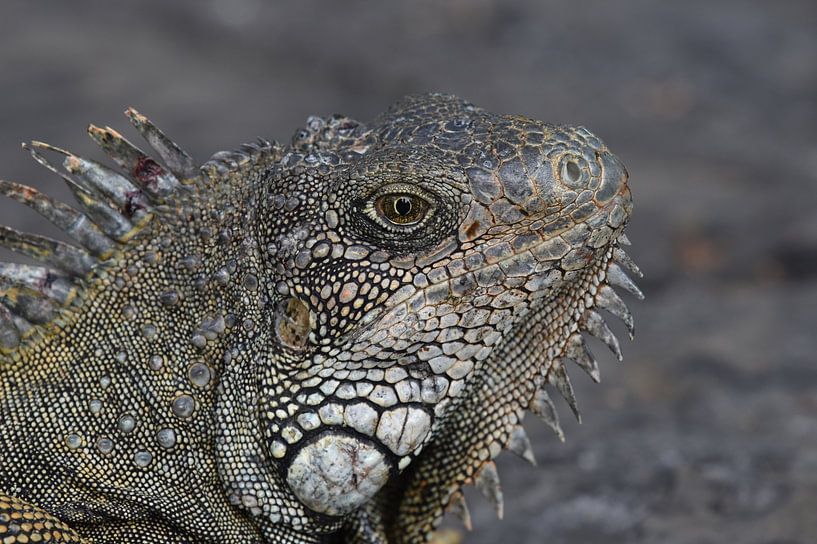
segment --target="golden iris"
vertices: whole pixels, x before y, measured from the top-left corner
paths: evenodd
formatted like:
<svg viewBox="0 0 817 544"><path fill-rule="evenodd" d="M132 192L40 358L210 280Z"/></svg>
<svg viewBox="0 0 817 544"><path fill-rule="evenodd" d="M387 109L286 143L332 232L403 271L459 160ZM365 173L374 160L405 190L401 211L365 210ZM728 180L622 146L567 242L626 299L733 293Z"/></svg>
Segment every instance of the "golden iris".
<svg viewBox="0 0 817 544"><path fill-rule="evenodd" d="M376 201L375 204L379 214L392 224L403 226L416 224L424 218L429 208L429 203L416 195L404 193L397 193L380 196Z"/></svg>

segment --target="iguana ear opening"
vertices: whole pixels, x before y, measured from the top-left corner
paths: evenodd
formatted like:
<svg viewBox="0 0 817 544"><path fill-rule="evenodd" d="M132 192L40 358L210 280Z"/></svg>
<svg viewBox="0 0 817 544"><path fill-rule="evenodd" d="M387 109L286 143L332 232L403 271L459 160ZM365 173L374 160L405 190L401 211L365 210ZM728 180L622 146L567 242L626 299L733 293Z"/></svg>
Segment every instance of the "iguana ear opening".
<svg viewBox="0 0 817 544"><path fill-rule="evenodd" d="M315 317L304 302L295 297L291 297L280 302L276 308L274 322L276 336L282 345L294 351L304 351L307 345L310 331L313 330Z"/></svg>

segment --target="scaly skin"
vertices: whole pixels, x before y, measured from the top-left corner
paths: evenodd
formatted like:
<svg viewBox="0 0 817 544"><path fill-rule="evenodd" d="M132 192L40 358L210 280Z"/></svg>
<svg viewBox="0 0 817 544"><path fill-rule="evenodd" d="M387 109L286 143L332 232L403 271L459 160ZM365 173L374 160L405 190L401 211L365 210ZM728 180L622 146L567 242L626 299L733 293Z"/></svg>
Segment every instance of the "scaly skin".
<svg viewBox="0 0 817 544"><path fill-rule="evenodd" d="M449 95L405 97L368 127L343 117L312 118L287 147L262 141L216 156L200 168L142 116L129 109L131 119L165 164L143 155L111 129L90 128L90 133L128 177L37 141L29 149L46 166L45 152L60 153L84 212L94 223L23 186L2 182L0 191L38 209L79 241L81 249L4 229L1 244L44 261L46 268L0 265L0 340L5 354L0 362L0 542L48 541L133 542L426 543L447 508L468 520L460 487L473 482L502 510L501 493L492 459L505 447L533 459L520 421L528 408L562 433L544 386L553 385L576 409L564 363L571 358L597 379L599 372L580 335L583 330L601 338L618 354L618 344L595 309L605 308L632 326L632 319L609 283L639 294L615 260L638 272L619 247L631 207L626 171L600 140L585 129L549 125L521 117L493 115Z"/></svg>

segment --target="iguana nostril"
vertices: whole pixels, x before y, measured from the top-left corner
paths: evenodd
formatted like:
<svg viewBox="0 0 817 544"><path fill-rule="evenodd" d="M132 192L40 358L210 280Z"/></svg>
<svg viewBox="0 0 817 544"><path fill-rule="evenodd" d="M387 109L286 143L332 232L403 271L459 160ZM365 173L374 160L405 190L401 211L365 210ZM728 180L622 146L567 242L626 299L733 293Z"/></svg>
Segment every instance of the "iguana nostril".
<svg viewBox="0 0 817 544"><path fill-rule="evenodd" d="M601 160L603 171L601 184L596 192L595 199L599 202L607 202L617 194L626 184L628 177L627 172L622 163L616 156L610 153L602 153Z"/></svg>
<svg viewBox="0 0 817 544"><path fill-rule="evenodd" d="M276 309L274 325L277 338L283 345L293 350L302 351L306 347L310 330L310 310L301 300L292 297L281 301Z"/></svg>

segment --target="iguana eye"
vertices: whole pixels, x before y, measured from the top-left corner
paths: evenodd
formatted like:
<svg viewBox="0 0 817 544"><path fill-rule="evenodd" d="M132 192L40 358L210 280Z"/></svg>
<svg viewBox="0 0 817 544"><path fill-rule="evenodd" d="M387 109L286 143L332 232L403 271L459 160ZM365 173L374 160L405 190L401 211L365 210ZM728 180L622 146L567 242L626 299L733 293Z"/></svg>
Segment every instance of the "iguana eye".
<svg viewBox="0 0 817 544"><path fill-rule="evenodd" d="M395 225L404 226L413 225L419 223L426 215L431 205L424 199L414 194L402 193L393 193L380 196L375 202L375 207L378 213L389 222Z"/></svg>

